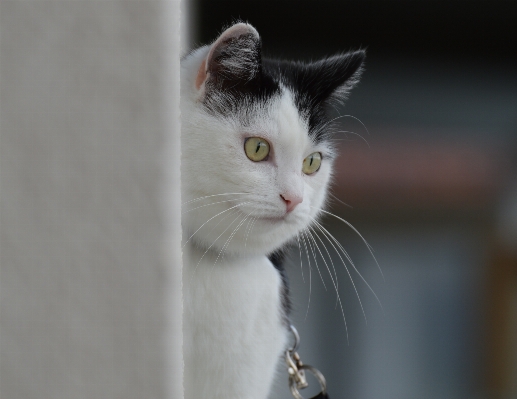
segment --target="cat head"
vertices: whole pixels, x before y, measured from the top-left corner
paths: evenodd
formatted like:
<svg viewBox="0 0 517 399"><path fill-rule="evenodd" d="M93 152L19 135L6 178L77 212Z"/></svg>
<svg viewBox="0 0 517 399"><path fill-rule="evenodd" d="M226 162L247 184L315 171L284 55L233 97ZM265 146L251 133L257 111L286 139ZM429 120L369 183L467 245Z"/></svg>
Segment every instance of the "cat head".
<svg viewBox="0 0 517 399"><path fill-rule="evenodd" d="M182 161L182 190L184 238L204 248L234 254L269 254L294 238L316 219L325 203L335 155L331 140L332 124L327 114L329 104L344 101L350 90L359 80L365 55L364 51L349 52L309 63L270 60L262 57L260 36L250 24L238 23L225 30L213 44L199 48L184 58L181 63Z"/></svg>

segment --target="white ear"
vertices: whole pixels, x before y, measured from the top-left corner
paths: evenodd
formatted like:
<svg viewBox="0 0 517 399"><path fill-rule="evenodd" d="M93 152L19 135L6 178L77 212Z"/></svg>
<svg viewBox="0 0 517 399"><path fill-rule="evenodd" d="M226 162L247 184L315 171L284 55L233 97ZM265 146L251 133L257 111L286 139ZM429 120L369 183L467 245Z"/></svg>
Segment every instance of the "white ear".
<svg viewBox="0 0 517 399"><path fill-rule="evenodd" d="M234 80L251 80L255 75L259 69L260 63L260 37L255 28L248 24L244 23L238 23L224 31L219 37L211 46L207 56L201 63L195 81L195 87L201 94L206 91L207 81L221 87L227 82Z"/></svg>

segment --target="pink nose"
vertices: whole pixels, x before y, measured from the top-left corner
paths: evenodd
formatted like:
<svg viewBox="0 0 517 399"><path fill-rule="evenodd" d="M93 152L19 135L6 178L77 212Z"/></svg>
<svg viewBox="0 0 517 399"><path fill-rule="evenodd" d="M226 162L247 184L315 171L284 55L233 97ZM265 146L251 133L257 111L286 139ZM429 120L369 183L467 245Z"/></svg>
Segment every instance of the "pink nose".
<svg viewBox="0 0 517 399"><path fill-rule="evenodd" d="M300 196L285 194L284 195L280 195L283 201L285 202L286 206L286 210L288 213L292 211L297 205L303 201L303 198Z"/></svg>

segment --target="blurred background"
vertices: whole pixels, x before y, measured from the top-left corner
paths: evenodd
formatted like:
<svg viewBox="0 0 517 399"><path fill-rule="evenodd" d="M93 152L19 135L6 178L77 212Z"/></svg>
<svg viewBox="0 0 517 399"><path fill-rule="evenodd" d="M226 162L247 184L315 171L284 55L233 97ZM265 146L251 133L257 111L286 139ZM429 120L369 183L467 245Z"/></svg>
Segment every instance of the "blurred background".
<svg viewBox="0 0 517 399"><path fill-rule="evenodd" d="M304 361L320 369L327 378L331 397L360 399L449 398L517 398L517 23L517 2L503 1L278 1L193 0L185 3L184 50L213 41L224 27L239 19L252 23L262 36L264 55L278 58L309 60L356 48L367 48L366 72L344 108L337 110L337 115L353 115L341 119L342 138L330 211L354 225L373 249L381 271L361 238L342 221L330 216L322 220L327 229L343 244L365 281L347 264L358 295L335 249L326 242L330 255L317 259L323 278L310 266L304 249L293 248L288 269L294 303L293 321L302 336L300 353ZM344 307L342 313L324 261L330 266L332 261L338 270L339 294ZM273 398L289 398L285 371L281 369Z"/></svg>

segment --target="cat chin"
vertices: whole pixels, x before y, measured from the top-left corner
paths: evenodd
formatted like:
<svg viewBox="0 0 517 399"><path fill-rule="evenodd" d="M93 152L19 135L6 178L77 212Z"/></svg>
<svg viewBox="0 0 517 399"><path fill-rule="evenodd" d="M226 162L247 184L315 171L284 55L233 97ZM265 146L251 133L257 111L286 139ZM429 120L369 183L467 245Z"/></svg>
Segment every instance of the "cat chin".
<svg viewBox="0 0 517 399"><path fill-rule="evenodd" d="M279 249L295 239L298 233L308 225L302 222L298 219L289 221L284 217L267 217L256 219L252 226L244 224L241 229L230 238L231 232L218 237L218 235L205 235L201 234L192 239L193 244L204 251L220 254L220 256L232 256L236 257L243 256L262 256L267 255Z"/></svg>

